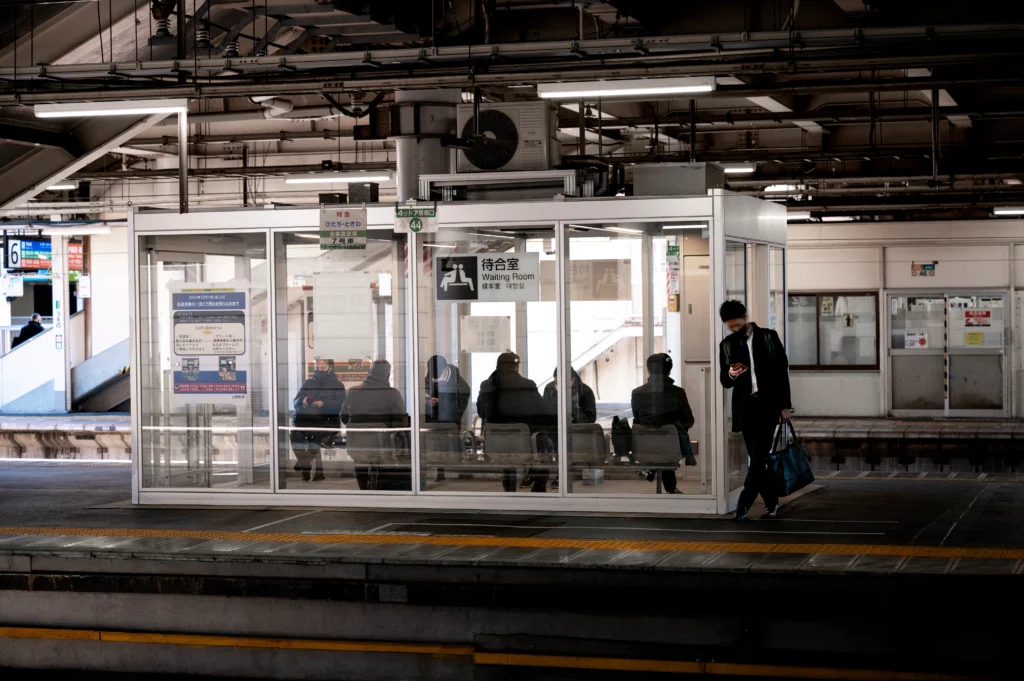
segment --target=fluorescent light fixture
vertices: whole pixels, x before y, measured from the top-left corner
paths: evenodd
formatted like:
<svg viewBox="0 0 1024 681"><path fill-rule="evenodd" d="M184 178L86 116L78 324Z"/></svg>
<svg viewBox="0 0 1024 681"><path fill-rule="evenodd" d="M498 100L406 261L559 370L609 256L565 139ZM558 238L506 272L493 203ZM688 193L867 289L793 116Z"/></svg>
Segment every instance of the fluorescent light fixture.
<svg viewBox="0 0 1024 681"><path fill-rule="evenodd" d="M801 185L789 184L775 184L766 186L764 190L766 193L787 192L798 192L805 188Z"/></svg>
<svg viewBox="0 0 1024 681"><path fill-rule="evenodd" d="M810 212L791 212L787 214L787 221L794 221L809 220L811 216Z"/></svg>
<svg viewBox="0 0 1024 681"><path fill-rule="evenodd" d="M478 232L468 232L465 234L469 235L508 240L515 240L517 237L511 236Z"/></svg>
<svg viewBox="0 0 1024 681"><path fill-rule="evenodd" d="M77 188L77 184L65 183L67 184L57 184L49 186L46 189L50 191L72 190Z"/></svg>
<svg viewBox="0 0 1024 681"><path fill-rule="evenodd" d="M842 215L826 215L821 217L821 221L826 223L845 222L852 222L854 219L850 216Z"/></svg>
<svg viewBox="0 0 1024 681"><path fill-rule="evenodd" d="M441 244L429 243L423 243L422 245L426 247L436 248L443 249L455 249L456 245Z"/></svg>
<svg viewBox="0 0 1024 681"><path fill-rule="evenodd" d="M111 227L103 225L84 225L82 226L52 227L41 227L41 234L48 236L78 236L101 235L106 235L111 233Z"/></svg>
<svg viewBox="0 0 1024 681"><path fill-rule="evenodd" d="M705 93L715 91L716 85L713 77L691 78L634 79L537 84L537 96L543 99L575 99L629 97L646 97L664 95Z"/></svg>
<svg viewBox="0 0 1024 681"><path fill-rule="evenodd" d="M188 111L188 99L163 99L161 100L144 100L46 104L35 105L34 110L37 118L88 117L97 116L110 116L160 114L174 114Z"/></svg>
<svg viewBox="0 0 1024 681"><path fill-rule="evenodd" d="M1023 181L1019 178L1007 178L1002 181L1008 185L1017 186L1022 185Z"/></svg>
<svg viewBox="0 0 1024 681"><path fill-rule="evenodd" d="M692 230L701 229L705 226L698 224L693 225L666 225L662 228L665 231Z"/></svg>
<svg viewBox="0 0 1024 681"><path fill-rule="evenodd" d="M731 165L723 166L723 171L727 174L749 174L755 172L757 168L755 164L739 164L737 165Z"/></svg>
<svg viewBox="0 0 1024 681"><path fill-rule="evenodd" d="M569 224L568 227L577 229L588 230L604 231L631 234L644 234L644 231L640 230L621 227L605 227L596 225L574 224Z"/></svg>
<svg viewBox="0 0 1024 681"><path fill-rule="evenodd" d="M288 184L343 183L376 182L386 182L392 180L392 174L388 171L373 171L375 172L324 173L286 176L284 181Z"/></svg>
<svg viewBox="0 0 1024 681"><path fill-rule="evenodd" d="M1018 206L1012 207L1000 207L992 209L995 215L1024 215L1024 207Z"/></svg>

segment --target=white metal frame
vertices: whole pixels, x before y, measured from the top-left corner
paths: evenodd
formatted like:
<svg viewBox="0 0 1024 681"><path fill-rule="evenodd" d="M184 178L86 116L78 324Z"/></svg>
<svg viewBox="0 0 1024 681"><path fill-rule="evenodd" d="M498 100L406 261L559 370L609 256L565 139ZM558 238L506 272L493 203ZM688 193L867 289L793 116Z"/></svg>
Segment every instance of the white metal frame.
<svg viewBox="0 0 1024 681"><path fill-rule="evenodd" d="M710 424L700 454L710 458L711 487L706 495L609 495L571 494L563 484L557 494L532 495L469 492L453 493L420 491L419 437L411 437L413 483L412 492L279 491L277 380L276 259L274 233L314 230L319 226L319 210L315 208L274 210L200 210L183 217L170 212L133 213L129 216L130 266L138 272L140 235L258 232L266 233L271 319L270 441L271 451L271 489L143 489L139 406L132 410L132 501L141 504L265 505L271 497L275 504L365 508L382 506L411 509L476 509L536 511L577 511L691 513L723 513L729 505L725 474L722 407L724 391L716 380L707 408ZM553 226L559 256L556 261L558 351L558 366L566 366L569 357L566 261L567 223L652 222L704 222L711 233L712 310L724 300L724 247L727 222L723 213L728 193L716 190L707 196L680 198L606 198L507 203L455 203L438 205L441 228L509 227L509 215L515 215L514 225L524 227ZM409 234L409 285L413 294L407 297L407 312L413 395L419 395L418 300L418 234ZM137 281L131 292L133 345L131 394L134 405L140 405L139 287ZM368 206L368 228L390 230L394 221L394 206ZM564 437L559 438L559 467L561 480L568 480L567 445ZM723 338L722 324L712 323L709 333L714 348ZM421 408L418 399L410 399L411 422L418 425ZM558 371L560 395L568 395L567 371ZM568 422L566 405L559 403L559 424L562 429ZM781 240L759 241L785 247L784 229ZM777 205L759 201L769 207L772 212Z"/></svg>

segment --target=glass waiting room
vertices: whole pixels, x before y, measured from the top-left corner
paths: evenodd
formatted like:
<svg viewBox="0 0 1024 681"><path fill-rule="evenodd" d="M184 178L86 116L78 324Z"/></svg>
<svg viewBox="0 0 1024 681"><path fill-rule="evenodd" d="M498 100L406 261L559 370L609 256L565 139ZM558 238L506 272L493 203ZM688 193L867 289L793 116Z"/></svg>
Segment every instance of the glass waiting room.
<svg viewBox="0 0 1024 681"><path fill-rule="evenodd" d="M442 203L437 206L437 232L396 232L395 206L366 206L366 232L337 246L321 234L319 209L233 210L190 213L136 211L129 220L135 278L133 305L133 502L144 504L255 504L408 508L689 513L722 513L731 508L742 482L747 457L740 439L730 434L727 391L718 383L717 346L724 334L714 310L727 298L743 299L755 321L785 334L785 209L775 204L716 190L705 197L612 198L508 203Z"/></svg>

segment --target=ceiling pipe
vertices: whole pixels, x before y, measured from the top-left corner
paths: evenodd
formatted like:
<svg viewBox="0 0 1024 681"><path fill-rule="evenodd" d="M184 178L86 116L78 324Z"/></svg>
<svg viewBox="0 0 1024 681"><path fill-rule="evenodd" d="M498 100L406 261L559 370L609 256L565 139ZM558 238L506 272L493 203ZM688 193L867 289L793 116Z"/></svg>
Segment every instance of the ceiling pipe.
<svg viewBox="0 0 1024 681"><path fill-rule="evenodd" d="M266 176L282 176L294 174L309 174L323 172L322 165L258 166L246 168L237 167L221 168L200 168L190 170L190 177L243 177ZM177 177L177 168L145 169L121 171L87 171L73 175L72 179L110 180L164 178ZM396 170L396 164L392 162L377 162L375 163L361 163L345 164L335 170L339 172L355 171Z"/></svg>
<svg viewBox="0 0 1024 681"><path fill-rule="evenodd" d="M728 184L731 188L744 189L779 184L802 184L807 185L830 184L859 184L882 183L915 182L927 182L933 179L933 175L915 175L911 176L861 176L817 178L805 178L779 177L763 179L729 180ZM938 180L949 182L958 181L1006 179L1021 177L1024 173L986 173L978 174L939 175Z"/></svg>
<svg viewBox="0 0 1024 681"><path fill-rule="evenodd" d="M189 142L193 144L232 144L248 142L285 142L303 140L335 140L339 138L353 138L353 130L335 130L325 129L309 131L284 131L257 133L223 134L217 135L196 134L190 135ZM143 138L137 138L131 141L132 147L153 146L177 146L177 135L166 135L161 137Z"/></svg>

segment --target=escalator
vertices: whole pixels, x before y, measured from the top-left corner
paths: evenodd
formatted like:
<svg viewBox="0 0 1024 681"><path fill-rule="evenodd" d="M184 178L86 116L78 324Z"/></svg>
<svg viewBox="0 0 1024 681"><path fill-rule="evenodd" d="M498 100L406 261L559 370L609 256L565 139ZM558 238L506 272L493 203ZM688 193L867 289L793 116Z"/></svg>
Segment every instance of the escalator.
<svg viewBox="0 0 1024 681"><path fill-rule="evenodd" d="M73 411L94 413L109 412L130 412L130 339L125 340L88 359L72 369L71 380L73 394L72 407Z"/></svg>

